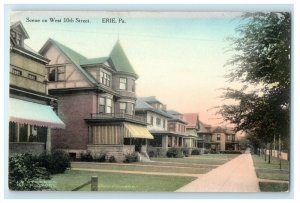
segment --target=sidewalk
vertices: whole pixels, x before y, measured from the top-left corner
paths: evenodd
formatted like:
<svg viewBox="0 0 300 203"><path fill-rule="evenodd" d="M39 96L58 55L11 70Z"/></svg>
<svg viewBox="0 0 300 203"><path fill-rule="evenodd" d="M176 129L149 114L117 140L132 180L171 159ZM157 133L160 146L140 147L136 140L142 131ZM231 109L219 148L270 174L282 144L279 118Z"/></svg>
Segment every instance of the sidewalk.
<svg viewBox="0 0 300 203"><path fill-rule="evenodd" d="M255 172L252 159L251 154L243 154L213 170L201 176L194 181L178 189L176 192L260 192L259 188L258 179Z"/></svg>

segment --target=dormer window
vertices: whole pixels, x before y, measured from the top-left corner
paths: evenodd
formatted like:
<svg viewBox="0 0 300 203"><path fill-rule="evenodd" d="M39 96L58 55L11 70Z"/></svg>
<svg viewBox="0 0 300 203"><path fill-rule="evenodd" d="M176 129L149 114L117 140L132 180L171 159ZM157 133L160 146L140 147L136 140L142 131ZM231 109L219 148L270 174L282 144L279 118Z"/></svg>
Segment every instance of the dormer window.
<svg viewBox="0 0 300 203"><path fill-rule="evenodd" d="M108 74L102 71L100 71L100 83L105 85L106 86L110 87L111 85L111 76Z"/></svg>
<svg viewBox="0 0 300 203"><path fill-rule="evenodd" d="M18 46L23 46L23 38L21 34L14 32L16 31L11 31L11 36L15 41Z"/></svg>

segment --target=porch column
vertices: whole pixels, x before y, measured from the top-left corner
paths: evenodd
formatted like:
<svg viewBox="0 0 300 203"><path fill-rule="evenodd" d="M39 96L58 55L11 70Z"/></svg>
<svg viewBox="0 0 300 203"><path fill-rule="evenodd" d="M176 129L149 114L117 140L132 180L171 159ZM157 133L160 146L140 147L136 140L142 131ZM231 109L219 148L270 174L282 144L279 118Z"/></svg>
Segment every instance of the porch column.
<svg viewBox="0 0 300 203"><path fill-rule="evenodd" d="M46 147L46 151L47 153L51 153L51 128L48 127L47 130L47 134Z"/></svg>
<svg viewBox="0 0 300 203"><path fill-rule="evenodd" d="M164 135L160 136L162 137L162 147L163 149L167 149L168 147L168 136Z"/></svg>

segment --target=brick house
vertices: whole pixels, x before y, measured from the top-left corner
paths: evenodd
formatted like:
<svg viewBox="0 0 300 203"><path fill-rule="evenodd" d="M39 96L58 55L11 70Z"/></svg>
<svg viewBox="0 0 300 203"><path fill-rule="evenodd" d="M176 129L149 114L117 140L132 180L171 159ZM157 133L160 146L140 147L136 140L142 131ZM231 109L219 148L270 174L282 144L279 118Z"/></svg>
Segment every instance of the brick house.
<svg viewBox="0 0 300 203"><path fill-rule="evenodd" d="M235 151L239 150L239 146L237 140L236 142L235 133L233 130L227 128L217 127L216 127L211 129L212 134L211 147L212 150L221 151L229 150L230 151Z"/></svg>
<svg viewBox="0 0 300 203"><path fill-rule="evenodd" d="M135 102L136 98L135 89L135 82L138 78L125 53L119 41L116 42L109 56L89 59L66 46L50 38L43 46L39 52L42 55L50 59L50 63L47 65L49 82L49 93L58 97L58 113L66 124L66 129L62 130L57 130L53 137L53 147L68 151L71 156L79 156L80 153L89 151L95 156L100 153L104 153L108 156L113 156L120 162L126 154L132 153L136 150L142 152L146 152L147 140L154 138L147 129L145 119L135 115Z"/></svg>
<svg viewBox="0 0 300 203"><path fill-rule="evenodd" d="M10 30L10 59L9 108L9 154L22 153L40 154L46 150L49 152L51 151L51 129L59 128L63 128L66 126L53 110L58 99L48 95L47 84L47 80L45 80L46 70L46 66L49 62L49 60L33 50L23 42L30 37L20 21L17 22L11 23Z"/></svg>

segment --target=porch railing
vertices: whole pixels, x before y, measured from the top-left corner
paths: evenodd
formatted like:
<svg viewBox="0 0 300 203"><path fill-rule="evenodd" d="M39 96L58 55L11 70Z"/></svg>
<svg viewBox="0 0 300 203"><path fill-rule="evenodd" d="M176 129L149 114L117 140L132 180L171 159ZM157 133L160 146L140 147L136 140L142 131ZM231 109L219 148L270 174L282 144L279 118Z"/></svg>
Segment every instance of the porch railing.
<svg viewBox="0 0 300 203"><path fill-rule="evenodd" d="M91 118L94 119L129 119L135 121L146 123L146 121L145 117L140 116L132 115L121 113L98 113L94 114L91 114Z"/></svg>

